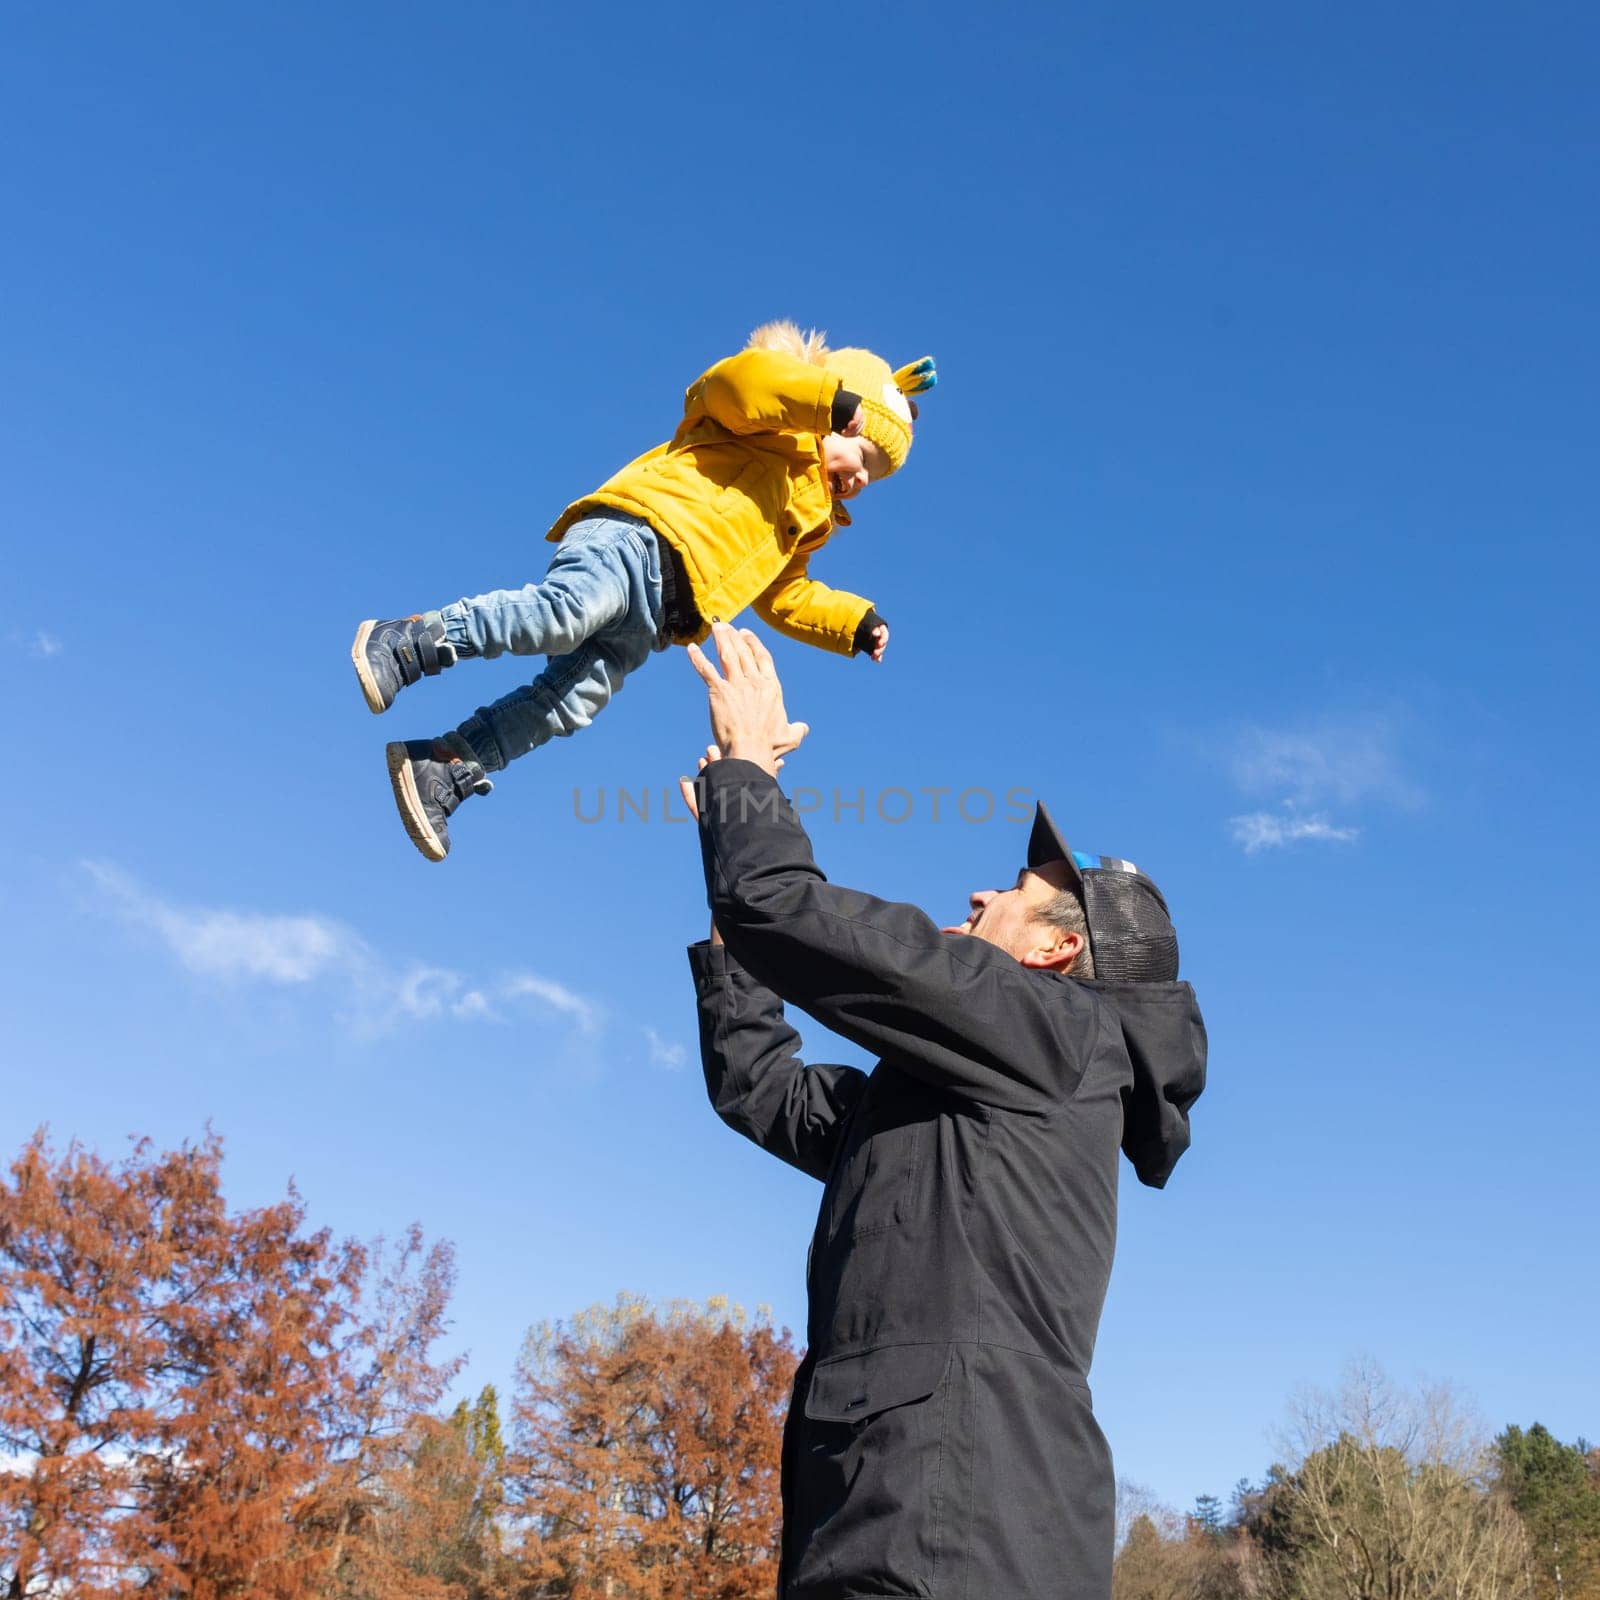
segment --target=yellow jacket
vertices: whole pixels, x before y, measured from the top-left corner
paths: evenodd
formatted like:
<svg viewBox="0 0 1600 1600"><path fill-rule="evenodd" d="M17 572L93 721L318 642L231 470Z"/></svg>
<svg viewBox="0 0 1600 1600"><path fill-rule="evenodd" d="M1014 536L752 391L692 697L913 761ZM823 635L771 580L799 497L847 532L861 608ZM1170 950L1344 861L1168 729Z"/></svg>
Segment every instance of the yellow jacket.
<svg viewBox="0 0 1600 1600"><path fill-rule="evenodd" d="M686 391L683 419L671 441L631 461L597 490L567 507L547 537L558 542L574 522L610 507L643 518L678 552L703 626L674 640L681 644L703 640L714 620L731 620L748 606L780 633L849 656L858 627L872 608L870 601L809 578L808 559L849 516L832 501L821 452L839 379L818 366L781 351L749 348L714 365Z"/></svg>

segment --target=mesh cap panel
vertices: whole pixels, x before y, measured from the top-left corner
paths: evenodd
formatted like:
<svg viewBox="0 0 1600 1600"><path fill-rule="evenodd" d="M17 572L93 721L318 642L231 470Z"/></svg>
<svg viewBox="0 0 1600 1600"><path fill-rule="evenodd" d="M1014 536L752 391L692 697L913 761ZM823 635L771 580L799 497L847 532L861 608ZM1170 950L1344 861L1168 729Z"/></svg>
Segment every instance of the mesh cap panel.
<svg viewBox="0 0 1600 1600"><path fill-rule="evenodd" d="M1162 897L1151 881L1135 871L1091 870L1083 873L1085 910L1097 978L1116 981L1169 982L1178 975L1178 942Z"/></svg>

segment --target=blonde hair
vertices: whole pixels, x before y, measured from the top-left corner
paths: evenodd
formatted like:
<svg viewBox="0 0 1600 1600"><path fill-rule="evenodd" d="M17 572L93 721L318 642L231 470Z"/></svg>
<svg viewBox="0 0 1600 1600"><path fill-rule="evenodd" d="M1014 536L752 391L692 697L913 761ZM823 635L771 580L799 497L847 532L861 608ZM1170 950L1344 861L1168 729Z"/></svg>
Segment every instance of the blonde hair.
<svg viewBox="0 0 1600 1600"><path fill-rule="evenodd" d="M802 332L796 323L786 320L777 320L760 325L750 334L746 347L752 349L766 349L784 352L812 364L823 365L829 352L824 331L813 329Z"/></svg>

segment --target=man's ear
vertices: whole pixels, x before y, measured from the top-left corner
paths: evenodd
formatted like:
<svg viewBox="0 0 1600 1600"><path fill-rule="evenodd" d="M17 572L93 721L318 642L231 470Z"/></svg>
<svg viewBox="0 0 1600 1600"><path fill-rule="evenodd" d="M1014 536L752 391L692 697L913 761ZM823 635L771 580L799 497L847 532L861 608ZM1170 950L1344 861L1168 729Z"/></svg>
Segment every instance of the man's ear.
<svg viewBox="0 0 1600 1600"><path fill-rule="evenodd" d="M1057 972L1064 975L1070 972L1085 944L1083 936L1075 932L1051 928L1049 940L1027 952L1021 959L1023 965L1032 968Z"/></svg>

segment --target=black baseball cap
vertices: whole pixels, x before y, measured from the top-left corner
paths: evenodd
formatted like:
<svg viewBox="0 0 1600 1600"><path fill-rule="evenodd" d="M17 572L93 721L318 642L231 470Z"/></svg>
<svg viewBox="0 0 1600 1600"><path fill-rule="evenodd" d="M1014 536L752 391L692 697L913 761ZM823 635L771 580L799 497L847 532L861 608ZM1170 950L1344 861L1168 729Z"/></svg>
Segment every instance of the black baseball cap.
<svg viewBox="0 0 1600 1600"><path fill-rule="evenodd" d="M1033 869L1058 861L1066 864L1073 887L1084 907L1096 978L1113 981L1171 982L1177 979L1179 967L1178 941L1164 898L1155 884L1130 861L1071 850L1042 803L1038 803L1029 842L1026 866Z"/></svg>

